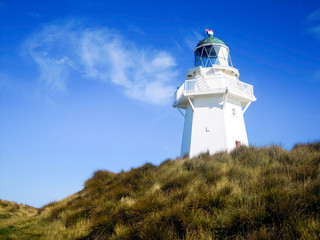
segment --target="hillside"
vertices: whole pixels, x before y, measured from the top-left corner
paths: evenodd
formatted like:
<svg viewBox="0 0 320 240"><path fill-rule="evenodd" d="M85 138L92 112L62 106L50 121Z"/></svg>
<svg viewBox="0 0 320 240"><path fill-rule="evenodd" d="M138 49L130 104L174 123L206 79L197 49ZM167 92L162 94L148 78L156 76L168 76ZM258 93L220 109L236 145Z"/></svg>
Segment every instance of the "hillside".
<svg viewBox="0 0 320 240"><path fill-rule="evenodd" d="M320 142L309 144L298 144L289 152L276 146L262 148L250 147L241 147L229 154L224 152L213 155L203 154L193 159L183 158L168 160L157 166L148 163L139 168L117 174L106 171L97 171L92 178L86 181L83 190L61 201L48 204L41 209L20 206L20 210L16 207L10 208L1 201L0 224L0 239L150 239L320 239Z"/></svg>

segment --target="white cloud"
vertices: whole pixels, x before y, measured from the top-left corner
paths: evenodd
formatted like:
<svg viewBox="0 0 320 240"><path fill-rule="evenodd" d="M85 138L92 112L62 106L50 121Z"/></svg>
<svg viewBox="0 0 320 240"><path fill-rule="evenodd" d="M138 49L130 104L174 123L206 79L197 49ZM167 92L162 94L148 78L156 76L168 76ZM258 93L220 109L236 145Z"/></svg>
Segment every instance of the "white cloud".
<svg viewBox="0 0 320 240"><path fill-rule="evenodd" d="M313 22L319 20L320 20L320 9L317 10L308 15L306 19L308 22Z"/></svg>
<svg viewBox="0 0 320 240"><path fill-rule="evenodd" d="M313 35L320 39L320 25L316 25L318 26L314 26L310 28L309 28L308 32Z"/></svg>
<svg viewBox="0 0 320 240"><path fill-rule="evenodd" d="M201 40L205 38L202 35L195 31L191 32L193 33L187 35L185 39L185 42L188 47L192 50L194 50L196 46L195 43L197 43Z"/></svg>
<svg viewBox="0 0 320 240"><path fill-rule="evenodd" d="M105 28L82 28L80 22L70 21L62 24L57 24L45 25L42 30L29 37L25 42L24 47L29 53L32 58L38 65L41 73L39 79L51 93L62 92L67 89L68 75L70 70L78 72L87 78L112 83L121 87L126 95L129 97L154 104L168 104L175 89L174 83L176 82L177 72L175 69L176 65L176 61L170 53L154 49L138 49L135 43L128 38L128 36L123 36L116 31Z"/></svg>
<svg viewBox="0 0 320 240"><path fill-rule="evenodd" d="M30 12L28 12L28 15L33 18L38 18L42 17L42 15L38 13Z"/></svg>
<svg viewBox="0 0 320 240"><path fill-rule="evenodd" d="M308 33L314 36L319 39L320 39L320 9L318 9L307 16L304 21L308 23L308 25L310 25L307 29L307 33Z"/></svg>
<svg viewBox="0 0 320 240"><path fill-rule="evenodd" d="M305 19L306 22L311 23L308 25L312 25L314 26L309 26L306 31L307 31L307 33L312 35L318 39L320 40L320 9L317 10L308 15ZM320 72L319 70L313 74L313 80L318 81L320 80Z"/></svg>
<svg viewBox="0 0 320 240"><path fill-rule="evenodd" d="M3 11L8 9L6 5L2 2L0 2L0 10Z"/></svg>
<svg viewBox="0 0 320 240"><path fill-rule="evenodd" d="M315 81L320 81L320 70L316 72L313 77Z"/></svg>

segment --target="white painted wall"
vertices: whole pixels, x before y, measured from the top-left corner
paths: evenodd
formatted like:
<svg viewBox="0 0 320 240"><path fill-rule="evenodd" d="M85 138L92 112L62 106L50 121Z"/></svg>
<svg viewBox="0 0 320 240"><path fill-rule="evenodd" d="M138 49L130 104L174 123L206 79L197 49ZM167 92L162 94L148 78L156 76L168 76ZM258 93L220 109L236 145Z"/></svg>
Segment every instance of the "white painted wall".
<svg viewBox="0 0 320 240"><path fill-rule="evenodd" d="M224 116L222 108L219 104L222 99L222 95L218 96L201 96L196 98L192 101L195 109L193 123L192 136L190 152L190 156L192 157L202 152L208 152L213 153L224 149L226 145L225 131Z"/></svg>
<svg viewBox="0 0 320 240"><path fill-rule="evenodd" d="M240 141L242 146L243 145L248 145L248 141L247 136L244 119L243 116L241 104L234 101L230 102L228 100L224 108L225 120L226 129L227 141L227 150L230 151L234 149L235 147L235 143L236 141ZM233 109L235 113L235 115L233 115Z"/></svg>
<svg viewBox="0 0 320 240"><path fill-rule="evenodd" d="M181 157L182 157L186 154L190 155L190 150L192 135L193 112L190 106L189 105L186 109L185 117L183 134L181 150Z"/></svg>
<svg viewBox="0 0 320 240"><path fill-rule="evenodd" d="M211 155L217 152L226 150L230 151L236 148L235 141L240 141L242 145L248 145L248 141L243 116L241 104L233 100L227 101L224 107L220 104L223 102L225 94L216 95L198 96L192 100L194 108L194 114L190 106L187 107L186 112L182 144L181 152L181 156L184 156L187 152L191 158L197 155L209 151ZM232 109L234 109L236 116L233 115Z"/></svg>

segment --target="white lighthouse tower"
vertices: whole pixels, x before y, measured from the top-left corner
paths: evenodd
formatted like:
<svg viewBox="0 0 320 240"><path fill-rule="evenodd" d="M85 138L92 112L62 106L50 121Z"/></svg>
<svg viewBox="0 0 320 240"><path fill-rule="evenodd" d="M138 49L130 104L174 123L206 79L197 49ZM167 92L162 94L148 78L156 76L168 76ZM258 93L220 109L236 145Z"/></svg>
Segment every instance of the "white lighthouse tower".
<svg viewBox="0 0 320 240"><path fill-rule="evenodd" d="M229 52L229 49L223 41L213 36L213 30L207 30L208 37L199 42L194 51L195 57L195 68L190 69L186 75L186 79L182 85L178 88L174 95L174 100L173 107L177 108L184 117L184 126L181 152L181 156L187 154L192 158L200 153L209 151L210 154L225 150L229 151L241 145L248 145L247 135L243 115L251 103L256 100L253 91L253 86L240 81L238 69L233 67ZM180 110L185 108L185 111Z"/></svg>

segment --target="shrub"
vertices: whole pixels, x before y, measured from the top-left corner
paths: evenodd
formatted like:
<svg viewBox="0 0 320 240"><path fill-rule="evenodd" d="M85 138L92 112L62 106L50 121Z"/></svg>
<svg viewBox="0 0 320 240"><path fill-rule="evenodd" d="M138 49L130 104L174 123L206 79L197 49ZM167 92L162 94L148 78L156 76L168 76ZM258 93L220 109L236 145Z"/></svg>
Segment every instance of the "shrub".
<svg viewBox="0 0 320 240"><path fill-rule="evenodd" d="M89 215L88 210L83 209L79 209L79 210L73 212L66 216L65 225L67 227L73 226L74 225L78 222L82 220L86 220Z"/></svg>
<svg viewBox="0 0 320 240"><path fill-rule="evenodd" d="M114 224L108 217L105 216L98 219L94 219L90 232L87 236L80 238L82 240L89 240L94 239L105 240L110 239L111 235L115 233Z"/></svg>
<svg viewBox="0 0 320 240"><path fill-rule="evenodd" d="M189 183L190 179L191 178L187 175L180 175L178 176L173 178L165 182L165 183L161 188L161 190L165 192L169 192L175 190L180 189L187 185Z"/></svg>

